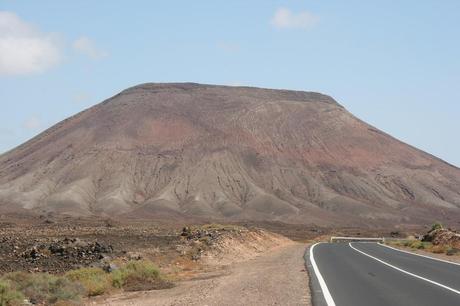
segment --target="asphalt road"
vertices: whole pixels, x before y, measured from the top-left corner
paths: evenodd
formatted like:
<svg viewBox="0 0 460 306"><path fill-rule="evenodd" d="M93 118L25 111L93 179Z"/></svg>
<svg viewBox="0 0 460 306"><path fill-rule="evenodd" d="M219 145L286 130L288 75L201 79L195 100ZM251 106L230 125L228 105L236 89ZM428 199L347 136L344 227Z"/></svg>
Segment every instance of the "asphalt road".
<svg viewBox="0 0 460 306"><path fill-rule="evenodd" d="M382 305L421 306L460 306L460 265L443 262L394 250L375 243L366 243L354 242L350 243L325 243L314 246L312 253L317 269L315 276L317 283L320 277L324 280L321 292L326 297L330 292L329 305L326 298L324 305L351 306L378 306Z"/></svg>

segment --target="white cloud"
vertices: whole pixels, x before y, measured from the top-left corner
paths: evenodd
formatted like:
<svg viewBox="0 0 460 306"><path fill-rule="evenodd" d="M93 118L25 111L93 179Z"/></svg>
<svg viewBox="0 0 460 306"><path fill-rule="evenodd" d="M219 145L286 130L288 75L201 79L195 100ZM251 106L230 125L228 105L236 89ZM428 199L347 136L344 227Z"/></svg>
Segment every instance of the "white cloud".
<svg viewBox="0 0 460 306"><path fill-rule="evenodd" d="M24 75L38 73L42 72L56 65L61 59L61 53L56 40L56 36L52 34L40 32L37 28L21 19L15 13L4 11L0 11L0 75Z"/></svg>
<svg viewBox="0 0 460 306"><path fill-rule="evenodd" d="M36 130L42 127L42 123L40 119L36 116L33 116L29 118L23 123L23 127L28 130Z"/></svg>
<svg viewBox="0 0 460 306"><path fill-rule="evenodd" d="M104 58L108 56L107 52L97 47L93 41L87 37L83 36L75 40L73 44L73 48L79 52L93 59L100 59Z"/></svg>
<svg viewBox="0 0 460 306"><path fill-rule="evenodd" d="M319 17L307 11L303 11L296 13L291 12L288 8L279 8L275 13L270 23L276 28L283 29L305 29L303 30L309 29L318 23Z"/></svg>

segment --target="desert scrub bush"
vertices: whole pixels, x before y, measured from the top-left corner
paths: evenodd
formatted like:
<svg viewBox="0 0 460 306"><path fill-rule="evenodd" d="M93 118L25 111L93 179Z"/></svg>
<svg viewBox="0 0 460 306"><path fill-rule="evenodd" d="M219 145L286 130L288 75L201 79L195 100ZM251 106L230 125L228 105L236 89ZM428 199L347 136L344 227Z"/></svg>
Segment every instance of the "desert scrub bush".
<svg viewBox="0 0 460 306"><path fill-rule="evenodd" d="M172 284L161 276L159 270L152 262L145 260L139 261L130 261L111 273L113 286L117 288L122 288L127 291L134 291L158 289L171 288Z"/></svg>
<svg viewBox="0 0 460 306"><path fill-rule="evenodd" d="M103 294L108 291L111 287L112 283L110 274L106 272L99 268L82 268L70 271L65 274L65 277L70 280L80 283L85 289L87 296L95 296Z"/></svg>
<svg viewBox="0 0 460 306"><path fill-rule="evenodd" d="M424 246L423 242L416 240L417 241L413 241L410 245L411 248L418 249L423 249L425 248L425 244Z"/></svg>
<svg viewBox="0 0 460 306"><path fill-rule="evenodd" d="M196 227L195 229L214 230L225 230L229 231L236 230L243 230L244 228L240 226L236 225L224 224L210 223L212 224L205 224L201 226Z"/></svg>
<svg viewBox="0 0 460 306"><path fill-rule="evenodd" d="M432 248L433 246L434 245L430 242L423 241L422 244L423 244L423 248L428 250Z"/></svg>
<svg viewBox="0 0 460 306"><path fill-rule="evenodd" d="M392 241L388 241L387 244L397 246L407 246L411 243L408 242L408 240L396 240Z"/></svg>
<svg viewBox="0 0 460 306"><path fill-rule="evenodd" d="M0 280L0 306L14 306L23 304L25 298L22 293L11 287L10 283L8 281Z"/></svg>
<svg viewBox="0 0 460 306"><path fill-rule="evenodd" d="M451 256L455 255L459 252L458 249L456 249L450 246L447 246L445 252L446 255Z"/></svg>
<svg viewBox="0 0 460 306"><path fill-rule="evenodd" d="M8 281L11 285L11 287L20 292L33 304L44 304L48 305L60 302L68 302L68 304L79 301L84 291L83 287L80 284L74 283L63 277L56 276L45 273L12 272L7 274L2 277L3 280Z"/></svg>
<svg viewBox="0 0 460 306"><path fill-rule="evenodd" d="M431 252L436 254L440 254L445 252L445 247L441 245L437 245L433 246L430 250Z"/></svg>
<svg viewBox="0 0 460 306"><path fill-rule="evenodd" d="M434 222L431 227L431 231L437 230L439 229L443 229L443 225L439 222Z"/></svg>
<svg viewBox="0 0 460 306"><path fill-rule="evenodd" d="M414 242L410 240L405 240L401 242L401 245L407 247L408 247Z"/></svg>

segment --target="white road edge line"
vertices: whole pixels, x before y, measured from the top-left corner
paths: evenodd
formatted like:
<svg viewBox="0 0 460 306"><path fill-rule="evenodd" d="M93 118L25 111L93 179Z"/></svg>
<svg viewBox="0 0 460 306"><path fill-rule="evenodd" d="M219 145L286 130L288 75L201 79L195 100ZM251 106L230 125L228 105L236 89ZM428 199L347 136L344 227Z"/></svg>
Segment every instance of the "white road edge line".
<svg viewBox="0 0 460 306"><path fill-rule="evenodd" d="M435 285L453 292L460 295L460 291L434 281L423 277L412 273L392 265L380 259L366 253L354 247L350 241L349 246L356 251L377 261L394 269L411 276L425 281Z"/></svg>
<svg viewBox="0 0 460 306"><path fill-rule="evenodd" d="M377 243L381 246L389 248L394 250L412 255L414 255L430 259L446 263L460 266L460 263L458 263L446 260L440 259L433 257L416 253L411 252L409 251L403 250L393 247L381 243Z"/></svg>
<svg viewBox="0 0 460 306"><path fill-rule="evenodd" d="M325 299L327 305L330 306L335 306L335 303L325 282L321 274L314 258L313 251L314 247L321 243L317 243L313 245L312 245L310 249L310 261L313 267L316 276L318 280Z"/></svg>

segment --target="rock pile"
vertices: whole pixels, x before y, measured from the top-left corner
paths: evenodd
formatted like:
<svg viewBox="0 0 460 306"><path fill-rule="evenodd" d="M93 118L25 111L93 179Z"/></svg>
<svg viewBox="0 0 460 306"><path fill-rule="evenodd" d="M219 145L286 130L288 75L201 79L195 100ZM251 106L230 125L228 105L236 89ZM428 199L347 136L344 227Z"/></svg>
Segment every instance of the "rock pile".
<svg viewBox="0 0 460 306"><path fill-rule="evenodd" d="M43 259L56 258L54 259L68 260L76 264L92 262L103 259L105 255L113 252L113 249L111 245L105 245L96 241L92 242L88 242L77 238L65 238L60 240L56 239L49 243L43 243L35 245L32 247L21 253L21 257L30 262L35 262Z"/></svg>
<svg viewBox="0 0 460 306"><path fill-rule="evenodd" d="M180 235L185 241L177 247L179 252L195 261L199 260L207 251L218 245L220 241L226 237L241 235L242 232L248 230L237 227L229 226L210 225L212 226L196 227L184 227Z"/></svg>
<svg viewBox="0 0 460 306"><path fill-rule="evenodd" d="M440 228L432 230L425 235L423 236L422 241L431 242L435 245L448 245L456 249L460 249L460 233L457 232L452 230Z"/></svg>
<svg viewBox="0 0 460 306"><path fill-rule="evenodd" d="M188 240L203 240L204 237L207 240L213 240L217 239L221 234L222 236L222 230L226 230L224 228L222 229L211 229L209 230L201 228L192 229L188 227L184 227L182 231L181 236L184 237Z"/></svg>

